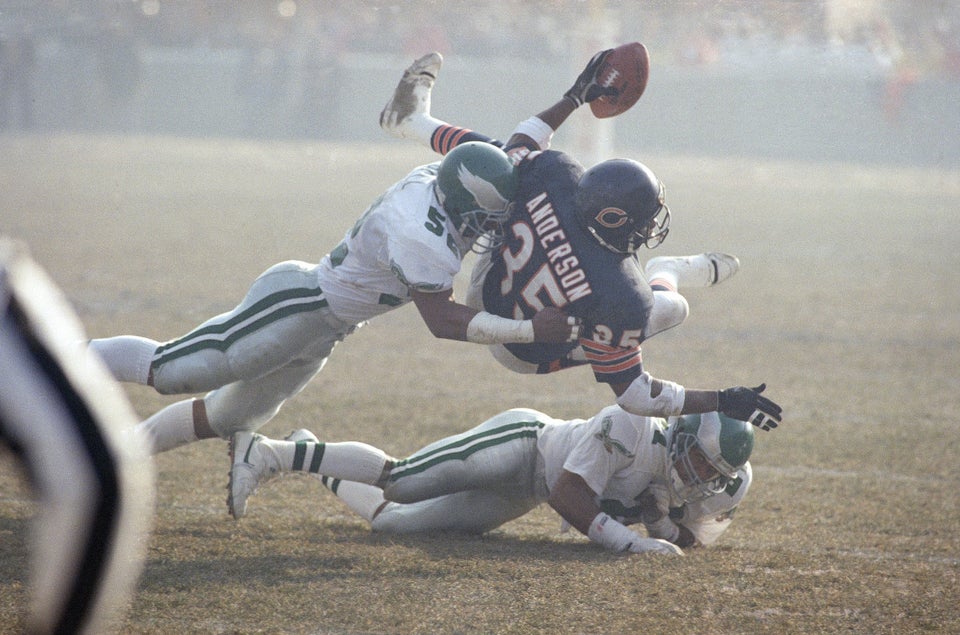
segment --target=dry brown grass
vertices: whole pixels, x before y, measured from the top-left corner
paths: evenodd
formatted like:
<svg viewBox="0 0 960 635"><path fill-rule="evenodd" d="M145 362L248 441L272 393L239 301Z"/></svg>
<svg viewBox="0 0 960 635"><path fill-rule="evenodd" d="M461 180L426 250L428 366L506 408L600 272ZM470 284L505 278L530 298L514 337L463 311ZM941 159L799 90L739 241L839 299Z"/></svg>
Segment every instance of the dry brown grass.
<svg viewBox="0 0 960 635"><path fill-rule="evenodd" d="M557 534L559 519L545 507L483 538L432 536L402 538L372 534L315 481L290 477L265 487L240 523L225 515L226 443L210 441L157 456L158 506L145 572L122 631L130 633L599 633L630 632L752 633L817 632L895 633L960 631L960 549L957 483L960 479L960 254L960 173L835 165L819 166L645 157L667 184L675 224L662 252L676 255L718 248L741 256L743 272L720 288L688 292L693 311L686 324L645 344L645 362L650 372L701 388L766 381L787 415L782 429L760 436L754 458L756 484L720 544L679 559L610 555L578 536ZM259 271L282 259L316 260L331 247L376 194L429 154L399 143L380 146L70 138L0 139L0 230L23 238L74 301L91 337L131 332L166 339L235 304ZM275 436L306 426L328 440L360 439L401 455L513 405L531 406L559 416L587 416L612 398L583 368L547 378L507 374L478 346L433 340L410 307L371 322L341 345L322 374L263 431ZM0 631L17 632L24 612L25 538L34 503L8 456L0 466ZM147 415L170 401L137 386L128 391L139 414Z"/></svg>

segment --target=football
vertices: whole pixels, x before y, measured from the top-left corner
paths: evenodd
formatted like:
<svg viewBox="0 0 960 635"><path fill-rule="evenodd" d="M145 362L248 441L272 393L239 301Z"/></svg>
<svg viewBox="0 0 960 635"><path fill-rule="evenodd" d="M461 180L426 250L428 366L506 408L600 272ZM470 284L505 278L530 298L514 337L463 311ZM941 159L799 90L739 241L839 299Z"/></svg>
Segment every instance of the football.
<svg viewBox="0 0 960 635"><path fill-rule="evenodd" d="M639 99L645 89L649 74L649 55L644 45L638 42L634 42L616 47L604 61L598 73L598 81L602 86L615 88L619 91L616 95L602 96L590 102L590 107L596 118L607 118L621 114L631 108Z"/></svg>

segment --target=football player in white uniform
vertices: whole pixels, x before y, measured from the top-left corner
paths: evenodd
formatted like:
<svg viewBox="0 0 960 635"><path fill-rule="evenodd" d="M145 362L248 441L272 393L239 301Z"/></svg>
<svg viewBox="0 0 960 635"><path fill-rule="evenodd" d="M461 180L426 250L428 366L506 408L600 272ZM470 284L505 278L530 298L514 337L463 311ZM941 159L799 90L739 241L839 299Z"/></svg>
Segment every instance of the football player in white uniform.
<svg viewBox="0 0 960 635"><path fill-rule="evenodd" d="M247 498L264 482L285 471L318 474L326 485L376 531L408 533L446 530L473 533L487 532L547 502L565 522L612 551L682 553L681 548L712 544L729 525L734 512L751 485L752 472L748 461L754 444L753 425L715 412L666 419L633 415L614 404L587 420L560 421L533 409L514 409L502 412L469 431L437 441L403 459L394 459L378 448L357 442L321 443L307 430L298 430L282 442L251 433L237 434L228 505L236 519L245 514ZM643 523L647 535L640 535L626 525Z"/></svg>
<svg viewBox="0 0 960 635"><path fill-rule="evenodd" d="M289 260L271 267L256 280L241 303L231 311L212 318L180 338L164 343L134 335L91 340L91 348L101 355L118 380L151 386L162 394L209 393L169 405L140 424L152 440L154 454L207 438L230 438L235 432L256 430L272 418L286 400L298 393L323 367L336 344L369 319L412 301L435 337L485 344L520 342L570 342L579 335L579 321L551 307L526 320L506 319L453 301L452 285L466 251L477 247L476 239L502 221L517 185L515 169L503 151L489 144L478 143L462 145L436 163L418 167L373 202L340 243L317 264Z"/></svg>
<svg viewBox="0 0 960 635"><path fill-rule="evenodd" d="M30 533L29 584L31 605L22 633L101 633L114 630L135 587L144 561L147 537L153 513L153 470L144 441L129 433L136 416L123 394L100 361L77 344L83 338L81 326L60 291L20 244L0 238L0 441L20 460L41 504Z"/></svg>

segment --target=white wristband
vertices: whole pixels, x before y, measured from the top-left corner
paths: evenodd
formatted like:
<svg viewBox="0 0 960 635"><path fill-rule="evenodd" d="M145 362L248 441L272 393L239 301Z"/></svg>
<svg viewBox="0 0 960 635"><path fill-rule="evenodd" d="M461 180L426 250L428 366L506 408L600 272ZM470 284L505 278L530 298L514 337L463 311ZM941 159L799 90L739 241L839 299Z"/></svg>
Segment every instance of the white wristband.
<svg viewBox="0 0 960 635"><path fill-rule="evenodd" d="M612 551L621 552L628 550L632 544L641 540L641 536L605 513L601 512L591 522L588 532L588 537L593 541Z"/></svg>
<svg viewBox="0 0 960 635"><path fill-rule="evenodd" d="M494 315L484 311L480 311L468 323L466 333L466 341L482 344L523 343L532 343L534 339L534 328L531 320L513 320Z"/></svg>
<svg viewBox="0 0 960 635"><path fill-rule="evenodd" d="M542 151L549 149L552 137L555 131L551 127L538 117L535 116L519 123L512 134L523 134L533 139Z"/></svg>

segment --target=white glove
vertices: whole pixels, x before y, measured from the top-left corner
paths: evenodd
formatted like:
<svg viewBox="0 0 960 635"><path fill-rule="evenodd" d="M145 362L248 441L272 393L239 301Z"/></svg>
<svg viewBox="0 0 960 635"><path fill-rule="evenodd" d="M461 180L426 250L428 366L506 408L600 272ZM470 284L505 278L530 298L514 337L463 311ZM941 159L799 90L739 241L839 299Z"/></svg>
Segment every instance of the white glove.
<svg viewBox="0 0 960 635"><path fill-rule="evenodd" d="M684 555L683 550L674 544L665 540L652 538L642 538L632 542L628 550L633 553L646 553L650 552L663 554L680 555Z"/></svg>

